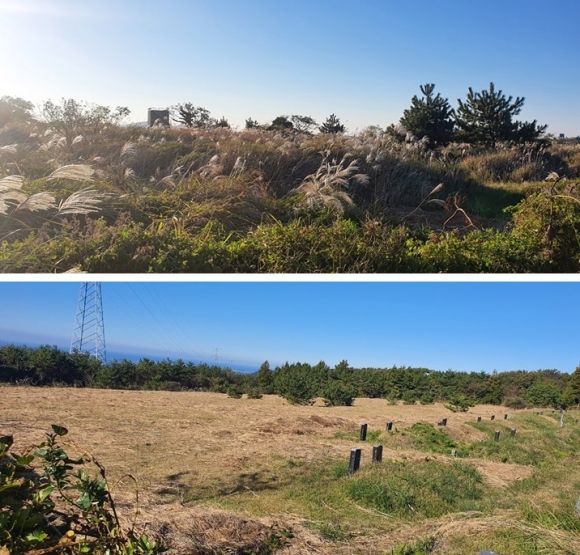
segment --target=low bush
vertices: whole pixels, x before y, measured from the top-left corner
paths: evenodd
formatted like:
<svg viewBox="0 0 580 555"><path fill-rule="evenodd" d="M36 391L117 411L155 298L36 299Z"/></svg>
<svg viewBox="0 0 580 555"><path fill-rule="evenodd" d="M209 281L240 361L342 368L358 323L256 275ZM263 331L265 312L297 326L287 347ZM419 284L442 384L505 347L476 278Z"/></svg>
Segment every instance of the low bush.
<svg viewBox="0 0 580 555"><path fill-rule="evenodd" d="M68 431L62 426L52 425L52 433L47 433L45 441L33 447L22 456L9 452L14 440L12 436L0 436L0 544L14 555L33 552L71 554L81 553L88 554L153 555L162 551L162 547L144 535L136 535L134 528L123 530L118 518L114 502L108 487L104 468L94 459L70 458L61 442ZM85 472L89 462L93 462L98 472L96 477Z"/></svg>

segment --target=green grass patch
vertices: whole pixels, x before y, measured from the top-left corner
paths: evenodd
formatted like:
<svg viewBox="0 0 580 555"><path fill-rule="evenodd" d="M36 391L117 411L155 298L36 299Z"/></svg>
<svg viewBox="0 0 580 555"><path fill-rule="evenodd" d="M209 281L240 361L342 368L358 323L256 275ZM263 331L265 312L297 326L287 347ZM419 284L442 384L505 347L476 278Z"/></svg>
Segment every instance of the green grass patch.
<svg viewBox="0 0 580 555"><path fill-rule="evenodd" d="M535 466L536 467L550 465L578 452L580 445L580 430L578 425L570 421L561 428L559 424L559 413L557 418L547 415L538 415L530 413L524 413L509 421L501 421L474 423L469 423L475 428L483 432L488 436L485 440L468 446L467 451L468 456L483 458L501 462ZM494 434L495 430L500 431L499 441L494 441ZM516 429L516 437L510 437L511 428Z"/></svg>
<svg viewBox="0 0 580 555"><path fill-rule="evenodd" d="M431 461L420 461L406 463L392 462L369 469L351 478L345 485L345 492L349 498L366 507L403 519L430 518L437 517L449 512L480 510L485 490L481 475L472 466L457 462L451 464L439 463Z"/></svg>
<svg viewBox="0 0 580 555"><path fill-rule="evenodd" d="M461 456L465 454L466 448L464 445L460 445L454 441L444 432L440 429L436 428L432 425L424 423L416 423L403 433L410 435L412 444L416 449L449 455L452 449L456 449L457 456Z"/></svg>
<svg viewBox="0 0 580 555"><path fill-rule="evenodd" d="M491 531L487 531L483 533L456 536L449 539L447 548L445 552L446 555L463 555L470 553L476 554L485 549L503 555L546 555L551 552L546 551L536 537L531 535L527 532L506 527L506 528Z"/></svg>
<svg viewBox="0 0 580 555"><path fill-rule="evenodd" d="M470 214L476 215L481 217L505 220L509 220L510 216L505 210L506 208L517 205L525 197L525 193L521 186L514 188L502 184L502 187L494 186L476 186L469 189L463 208Z"/></svg>

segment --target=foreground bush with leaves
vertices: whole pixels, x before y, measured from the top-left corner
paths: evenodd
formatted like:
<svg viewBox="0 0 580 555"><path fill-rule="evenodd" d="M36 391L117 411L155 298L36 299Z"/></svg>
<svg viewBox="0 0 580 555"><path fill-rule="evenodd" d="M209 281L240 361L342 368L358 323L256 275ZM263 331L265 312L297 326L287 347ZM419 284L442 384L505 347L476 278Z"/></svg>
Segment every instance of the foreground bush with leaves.
<svg viewBox="0 0 580 555"><path fill-rule="evenodd" d="M10 452L13 442L13 436L0 436L0 555L25 553L94 554L152 555L161 552L162 548L144 535L137 536L133 526L127 532L122 528L108 486L104 468L92 457L71 459L60 441L69 432L63 426L52 425L52 433L46 433L46 440L20 456ZM93 463L99 472L97 477L89 475L85 470L87 463Z"/></svg>

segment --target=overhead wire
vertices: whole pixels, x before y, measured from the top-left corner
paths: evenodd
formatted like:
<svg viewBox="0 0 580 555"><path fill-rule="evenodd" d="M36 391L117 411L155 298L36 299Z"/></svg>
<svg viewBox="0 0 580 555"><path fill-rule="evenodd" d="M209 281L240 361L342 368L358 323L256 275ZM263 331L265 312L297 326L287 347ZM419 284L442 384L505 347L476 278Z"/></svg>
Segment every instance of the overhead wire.
<svg viewBox="0 0 580 555"><path fill-rule="evenodd" d="M197 356L203 356L192 344L190 337L185 334L182 327L176 326L167 309L167 307L159 295L155 287L150 288L148 283L143 283L145 289L148 293L156 307L156 313L161 315L169 328L173 331L172 338L177 338L178 335L183 343L183 345L187 345L188 351Z"/></svg>
<svg viewBox="0 0 580 555"><path fill-rule="evenodd" d="M130 320L132 325L134 325L154 344L162 351L170 355L171 353L164 345L157 340L156 336L152 333L150 328L137 311L128 303L124 297L120 296L118 292L113 288L107 288L109 293L115 293L112 295L107 295L106 299L114 303L120 311ZM125 304L128 309L134 313L133 315L129 314L125 308L115 300L114 295L118 296ZM144 323L145 327L144 328L138 320Z"/></svg>
<svg viewBox="0 0 580 555"><path fill-rule="evenodd" d="M153 312L140 296L131 283L128 283L129 288L155 323L156 323L158 331L166 337L167 344L171 344L176 354L180 354L180 358L191 358L191 354L187 348L177 340L176 334L171 334L165 325L160 321L155 312Z"/></svg>

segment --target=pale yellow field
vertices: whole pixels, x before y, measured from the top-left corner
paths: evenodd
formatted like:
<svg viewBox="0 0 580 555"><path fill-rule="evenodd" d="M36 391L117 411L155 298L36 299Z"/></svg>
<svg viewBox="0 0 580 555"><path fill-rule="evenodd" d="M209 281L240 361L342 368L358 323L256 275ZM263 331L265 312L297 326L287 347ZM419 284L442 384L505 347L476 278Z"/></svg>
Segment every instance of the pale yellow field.
<svg viewBox="0 0 580 555"><path fill-rule="evenodd" d="M14 435L16 453L42 440L51 423L67 426L70 433L65 439L82 451L91 452L106 468L112 484L128 472L138 480L142 517L151 528L158 529L160 522L176 536L195 521L207 539L219 543L215 535L220 528L231 540L233 535L272 525L292 522L297 537L282 553L334 553L338 551L305 528L281 506L266 519L254 519L250 515L236 516L202 507L204 496L227 495L236 491L250 473L257 482L279 479L279 460L317 460L340 457L347 461L351 447L363 447L363 464L370 464L372 443L344 439L345 433L358 434L361 423L368 423L369 431L384 430L388 420L399 430L418 422L434 424L445 416L448 420L447 432L454 440L475 442L482 434L466 423L476 421L478 414L488 421L493 413L502 422L504 407L478 406L465 413L453 413L440 404L423 406L391 405L381 399L357 399L353 407L294 406L277 396L265 396L260 400L232 399L223 394L190 392L130 391L15 387L1 387L0 433ZM477 467L490 485L501 487L532 474L530 467L474 459L468 461ZM402 448L392 436L383 436L384 458L409 459L425 457L425 453ZM133 488L125 479L113 491L127 511L131 511ZM357 548L344 546L343 553L373 553L372 549L361 538ZM197 493L198 502L181 505L182 493L193 488ZM203 553L193 550L184 547L180 552Z"/></svg>

